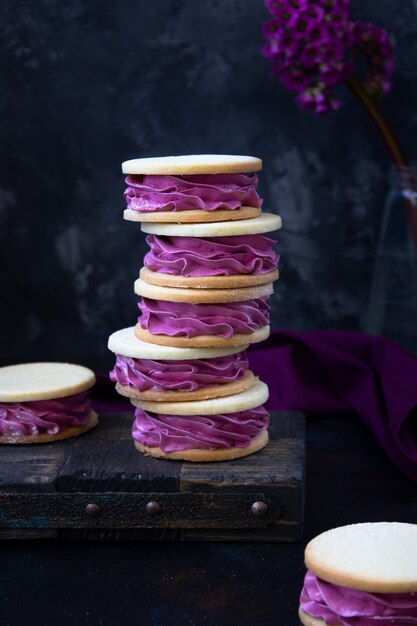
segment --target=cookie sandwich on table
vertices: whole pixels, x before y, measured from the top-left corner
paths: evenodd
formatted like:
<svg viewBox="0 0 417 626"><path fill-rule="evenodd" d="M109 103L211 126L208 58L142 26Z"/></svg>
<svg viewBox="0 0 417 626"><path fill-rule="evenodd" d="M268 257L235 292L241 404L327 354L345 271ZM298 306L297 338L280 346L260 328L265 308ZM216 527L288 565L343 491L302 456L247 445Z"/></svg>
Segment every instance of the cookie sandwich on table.
<svg viewBox="0 0 417 626"><path fill-rule="evenodd" d="M135 159L122 164L127 183L125 219L141 223L149 249L133 289L139 297L140 316L135 327L116 332L109 338L109 347L116 355L116 363L111 375L118 392L129 397L136 410L132 434L138 450L151 456L196 461L228 460L256 452L267 444L268 414L264 407L269 389L250 372L246 351L247 345L267 339L270 331L268 298L273 292L273 283L278 277L278 256L274 250L275 240L268 234L281 227L281 217L260 211L262 202L257 192L257 173L263 165L259 158L223 155L192 155L188 156Z"/></svg>
<svg viewBox="0 0 417 626"><path fill-rule="evenodd" d="M305 563L308 569L301 594L299 613L301 623L305 626L402 626L417 624L417 525L397 522L376 522L355 524L332 529L316 537L306 546Z"/></svg>
<svg viewBox="0 0 417 626"><path fill-rule="evenodd" d="M77 436L86 432L98 424L97 414L92 410L88 391L95 383L95 374L89 369L79 365L57 362L39 362L0 367L0 444L30 444L50 442Z"/></svg>

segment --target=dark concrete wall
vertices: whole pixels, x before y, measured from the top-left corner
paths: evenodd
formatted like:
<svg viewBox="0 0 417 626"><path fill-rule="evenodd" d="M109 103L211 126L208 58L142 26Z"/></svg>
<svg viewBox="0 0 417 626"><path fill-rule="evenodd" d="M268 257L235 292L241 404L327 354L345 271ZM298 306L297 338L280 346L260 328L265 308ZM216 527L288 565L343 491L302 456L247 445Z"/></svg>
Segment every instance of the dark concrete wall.
<svg viewBox="0 0 417 626"><path fill-rule="evenodd" d="M382 144L360 106L342 88L341 95L345 104L339 112L320 119L297 108L273 75L268 62L261 56L261 23L269 18L261 0L229 0L202 2L194 0L110 1L3 0L0 15L0 224L1 362L38 359L79 360L102 368L112 361L105 350L108 333L135 322L137 301L131 290L146 247L138 227L121 219L123 182L119 164L125 159L140 156L195 152L245 153L263 157L265 166L260 185L266 209L281 212L286 226L279 237L283 276L272 302L274 327L363 329L382 208L388 185L389 160ZM352 8L357 19L370 20L388 29L395 41L398 61L393 90L384 100L384 108L409 151L415 154L417 115L417 0L353 2Z"/></svg>

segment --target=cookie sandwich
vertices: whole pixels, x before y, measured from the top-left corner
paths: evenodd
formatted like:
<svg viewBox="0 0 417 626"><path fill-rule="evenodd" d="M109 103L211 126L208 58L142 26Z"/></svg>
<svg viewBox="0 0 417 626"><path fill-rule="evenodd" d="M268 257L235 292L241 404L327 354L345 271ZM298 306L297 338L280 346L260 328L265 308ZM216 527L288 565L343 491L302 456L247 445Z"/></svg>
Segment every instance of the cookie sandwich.
<svg viewBox="0 0 417 626"><path fill-rule="evenodd" d="M138 339L132 327L117 331L110 336L107 347L116 355L115 365L109 377L116 385L116 390L122 395L137 400L170 402L203 400L232 395L244 391L254 385L257 379L250 369L246 352L247 345L225 348L174 348L145 342Z"/></svg>
<svg viewBox="0 0 417 626"><path fill-rule="evenodd" d="M145 283L141 278L135 282L135 293L141 297L139 304L140 314L135 330L136 337L144 341L174 347L225 347L256 343L266 339L270 334L268 296L273 292L271 284L251 288L211 290L201 289L188 289L161 287Z"/></svg>
<svg viewBox="0 0 417 626"><path fill-rule="evenodd" d="M95 375L89 368L67 363L59 363L39 362L0 367L0 444L26 444L50 442L80 435L97 425L98 421L97 415L91 408L88 391L95 383Z"/></svg>
<svg viewBox="0 0 417 626"><path fill-rule="evenodd" d="M136 448L143 453L154 457L199 462L225 461L247 456L263 448L268 443L268 435L267 431L269 416L263 405L268 400L268 386L257 380L248 390L228 396L197 401L175 402L156 402L137 400L130 400L136 408L132 433Z"/></svg>
<svg viewBox="0 0 417 626"><path fill-rule="evenodd" d="M233 289L269 284L278 279L278 265L279 257L275 251L276 241L267 235L271 232L280 229L282 224L280 216L263 213L258 218L229 222L198 224L168 224L148 223L142 225L142 231L148 234L146 240L150 248L144 259L144 265L139 276L145 281L155 285L180 288Z"/></svg>
<svg viewBox="0 0 417 626"><path fill-rule="evenodd" d="M262 161L256 157L229 155L182 155L163 157L133 159L122 163L122 173L127 174L125 196L127 207L123 215L126 220L141 222L170 222L193 223L239 220L253 218L260 214L262 201L257 193L258 178L256 172L262 169Z"/></svg>
<svg viewBox="0 0 417 626"><path fill-rule="evenodd" d="M417 525L392 522L356 524L332 529L318 536L307 545L305 553L305 564L308 569L300 599L299 617L304 626L403 626L417 624Z"/></svg>

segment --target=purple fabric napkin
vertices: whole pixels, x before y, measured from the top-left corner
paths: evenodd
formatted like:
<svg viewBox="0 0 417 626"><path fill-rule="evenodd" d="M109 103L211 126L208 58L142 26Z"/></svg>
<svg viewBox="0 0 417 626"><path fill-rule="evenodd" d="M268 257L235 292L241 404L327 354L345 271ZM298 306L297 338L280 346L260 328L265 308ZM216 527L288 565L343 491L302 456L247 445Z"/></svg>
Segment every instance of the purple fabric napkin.
<svg viewBox="0 0 417 626"><path fill-rule="evenodd" d="M417 358L384 338L349 331L313 331L307 332L275 331L268 340L250 350L249 359L251 369L269 385L270 391L269 408L279 410L300 410L308 416L352 412L356 413L368 426L390 458L405 475L417 482Z"/></svg>

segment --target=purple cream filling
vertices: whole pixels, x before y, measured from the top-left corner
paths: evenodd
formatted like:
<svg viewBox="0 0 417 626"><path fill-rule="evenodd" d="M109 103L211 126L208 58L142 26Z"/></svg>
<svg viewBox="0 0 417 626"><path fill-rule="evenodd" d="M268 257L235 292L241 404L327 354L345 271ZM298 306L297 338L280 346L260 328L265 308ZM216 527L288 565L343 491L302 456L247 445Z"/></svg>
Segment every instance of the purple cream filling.
<svg viewBox="0 0 417 626"><path fill-rule="evenodd" d="M243 206L261 207L262 201L256 191L258 180L257 175L233 174L216 174L210 175L172 176L156 175L128 175L126 179L127 188L124 193L128 209L136 211L179 211L196 210L212 211L217 209L236 210Z"/></svg>
<svg viewBox="0 0 417 626"><path fill-rule="evenodd" d="M268 427L269 413L261 406L254 409L228 414L203 416L199 415L183 416L166 415L146 412L141 409L136 409L132 433L134 439L149 447L159 447L166 452L197 448L212 449L235 447L243 448L248 447L255 437Z"/></svg>
<svg viewBox="0 0 417 626"><path fill-rule="evenodd" d="M203 388L215 386L240 380L245 374L249 366L246 353L243 351L238 353L218 358L175 361L169 360L156 361L148 359L137 359L121 355L117 355L115 366L110 375L111 380L125 386L133 387L141 391L149 390L162 391L168 391L172 390L188 392Z"/></svg>
<svg viewBox="0 0 417 626"><path fill-rule="evenodd" d="M373 594L362 591L353 590L323 581L308 571L305 578L304 585L301 595L300 606L305 613L322 620L328 625L355 626L403 626L417 624L417 593L391 594Z"/></svg>
<svg viewBox="0 0 417 626"><path fill-rule="evenodd" d="M210 238L176 237L148 235L146 240L151 249L144 257L145 266L152 271L182 276L226 276L244 274L260 275L277 269L279 258L273 248L276 242L262 234L254 235Z"/></svg>
<svg viewBox="0 0 417 626"><path fill-rule="evenodd" d="M212 304L200 304L178 303L142 298L139 305L142 315L137 319L142 328L153 334L162 334L170 336L181 336L190 338L202 335L212 335L229 338L236 334L249 334L269 324L269 307L265 297L236 303Z"/></svg>
<svg viewBox="0 0 417 626"><path fill-rule="evenodd" d="M58 399L21 402L0 403L0 435L16 436L27 435L34 436L42 434L54 435L71 426L85 426L91 413L91 405L87 392L81 393Z"/></svg>

